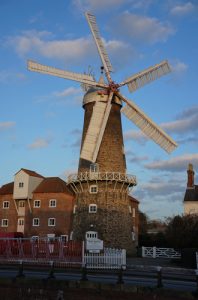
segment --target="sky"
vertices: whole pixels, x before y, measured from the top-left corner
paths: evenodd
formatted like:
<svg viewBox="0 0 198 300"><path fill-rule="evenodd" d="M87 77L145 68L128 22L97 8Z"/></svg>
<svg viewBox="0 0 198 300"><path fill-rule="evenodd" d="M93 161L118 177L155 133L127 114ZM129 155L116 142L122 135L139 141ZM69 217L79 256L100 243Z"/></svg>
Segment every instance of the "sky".
<svg viewBox="0 0 198 300"><path fill-rule="evenodd" d="M138 184L132 191L132 195L140 201L140 210L147 214L151 219L155 218L162 219L183 213L183 199L186 187L187 177L186 171L189 163L193 164L195 172L195 180L198 184L198 122L198 4L197 0L188 1L184 0L80 0L0 0L0 105L0 186L13 180L14 174L22 168L33 170L45 176L58 176L66 180L68 174L77 173L81 136L83 125L83 112L82 105L83 91L78 83L60 78L27 71L27 59L31 59L43 64L79 73L90 72L99 80L101 62L83 12L88 11L96 16L98 26L113 67L112 79L118 83L130 76L167 58L171 66L172 72L131 94L125 86L121 90L122 94L132 100L154 121L164 129L179 145L170 155L153 142L145 138L137 128L123 116L122 122L127 162L127 173L136 176Z"/></svg>

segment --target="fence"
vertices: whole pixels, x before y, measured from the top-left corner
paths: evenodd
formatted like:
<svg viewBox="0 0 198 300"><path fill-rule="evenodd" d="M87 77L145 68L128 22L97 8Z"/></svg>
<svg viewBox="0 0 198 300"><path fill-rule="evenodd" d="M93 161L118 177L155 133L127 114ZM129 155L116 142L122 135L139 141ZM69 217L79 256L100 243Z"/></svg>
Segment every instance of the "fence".
<svg viewBox="0 0 198 300"><path fill-rule="evenodd" d="M104 252L98 253L85 253L84 256L84 265L89 269L115 269L126 268L126 250L124 249L120 250L118 249L106 248L105 247Z"/></svg>
<svg viewBox="0 0 198 300"><path fill-rule="evenodd" d="M172 248L166 248L148 247L142 247L142 257L159 258L181 258L181 253L180 253Z"/></svg>
<svg viewBox="0 0 198 300"><path fill-rule="evenodd" d="M82 263L82 242L71 241L65 242L61 240L57 239L52 240L46 239L41 239L37 240L33 239L27 239L21 238L17 239L11 238L0 238L0 260L14 261L18 260L29 261L62 261L70 263Z"/></svg>
<svg viewBox="0 0 198 300"><path fill-rule="evenodd" d="M122 250L107 248L101 253L93 253L85 252L84 247L84 242L70 241L66 242L59 239L55 239L51 240L47 239L36 239L14 238L0 238L0 261L14 262L19 261L37 263L51 263L62 264L65 268L66 264L72 266L86 266L86 268L95 269L119 269L126 266L126 250Z"/></svg>

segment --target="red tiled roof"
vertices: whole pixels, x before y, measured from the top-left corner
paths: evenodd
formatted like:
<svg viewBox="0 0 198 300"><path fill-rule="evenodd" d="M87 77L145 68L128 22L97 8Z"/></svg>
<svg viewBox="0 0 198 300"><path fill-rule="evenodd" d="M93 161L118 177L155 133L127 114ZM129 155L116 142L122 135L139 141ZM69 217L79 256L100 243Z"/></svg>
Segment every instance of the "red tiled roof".
<svg viewBox="0 0 198 300"><path fill-rule="evenodd" d="M39 174L34 171L22 168L21 169L21 170L16 173L16 174L22 170L27 174L33 177L36 177L43 178L45 177Z"/></svg>
<svg viewBox="0 0 198 300"><path fill-rule="evenodd" d="M44 179L33 192L34 193L53 193L64 192L73 195L73 194L69 188L67 186L66 182L61 179L58 177L47 177L49 178L44 178Z"/></svg>
<svg viewBox="0 0 198 300"><path fill-rule="evenodd" d="M4 185L0 188L0 194L2 195L9 194L13 194L14 184L14 182L10 182L12 183L8 183Z"/></svg>
<svg viewBox="0 0 198 300"><path fill-rule="evenodd" d="M139 203L139 201L135 198L131 196L129 196L129 199L133 202Z"/></svg>

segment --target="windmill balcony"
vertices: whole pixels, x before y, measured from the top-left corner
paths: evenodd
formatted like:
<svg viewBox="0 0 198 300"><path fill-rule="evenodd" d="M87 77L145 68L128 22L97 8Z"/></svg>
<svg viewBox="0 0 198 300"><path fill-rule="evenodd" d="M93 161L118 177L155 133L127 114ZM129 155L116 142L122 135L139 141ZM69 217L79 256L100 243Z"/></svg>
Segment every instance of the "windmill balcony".
<svg viewBox="0 0 198 300"><path fill-rule="evenodd" d="M69 175L67 179L67 183L70 184L74 184L79 182L94 181L114 181L126 183L130 186L134 186L137 185L136 176L118 172L82 172L84 173L73 174Z"/></svg>

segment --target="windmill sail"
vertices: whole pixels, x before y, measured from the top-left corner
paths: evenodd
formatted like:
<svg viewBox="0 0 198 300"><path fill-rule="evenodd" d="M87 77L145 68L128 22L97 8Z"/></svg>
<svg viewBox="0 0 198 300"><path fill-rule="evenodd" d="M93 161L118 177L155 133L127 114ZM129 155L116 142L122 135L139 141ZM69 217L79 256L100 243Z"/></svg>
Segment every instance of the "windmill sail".
<svg viewBox="0 0 198 300"><path fill-rule="evenodd" d="M128 118L137 126L150 138L156 143L160 145L166 152L170 153L177 147L177 143L168 135L156 124L142 111L140 110L134 102L130 101L129 101L121 95L119 94L120 98L127 103L126 106L121 109L121 110L125 115Z"/></svg>
<svg viewBox="0 0 198 300"><path fill-rule="evenodd" d="M29 60L28 63L28 69L31 71L48 74L51 75L59 77L76 81L89 85L94 86L98 86L97 81L96 83L93 77L89 75L71 72L63 70L57 68L51 67ZM104 88L104 85L103 86Z"/></svg>
<svg viewBox="0 0 198 300"><path fill-rule="evenodd" d="M85 15L89 25L94 39L100 56L106 73L106 75L109 81L111 81L110 73L112 70L112 66L111 64L105 48L103 44L102 40L100 36L99 29L98 29L95 16L89 13L86 13Z"/></svg>
<svg viewBox="0 0 198 300"><path fill-rule="evenodd" d="M143 71L136 74L130 77L121 83L120 84L119 86L123 86L123 85L127 84L130 92L132 92L153 81L170 72L171 70L169 65L167 61L163 61L159 64L155 64L157 65L148 68Z"/></svg>
<svg viewBox="0 0 198 300"><path fill-rule="evenodd" d="M93 108L93 110L89 126L85 137L80 156L82 160L83 159L90 161L94 163L96 161L98 153L102 140L103 136L111 109L111 101L113 94L112 92L110 95L107 103L103 102L96 102Z"/></svg>

